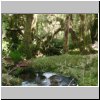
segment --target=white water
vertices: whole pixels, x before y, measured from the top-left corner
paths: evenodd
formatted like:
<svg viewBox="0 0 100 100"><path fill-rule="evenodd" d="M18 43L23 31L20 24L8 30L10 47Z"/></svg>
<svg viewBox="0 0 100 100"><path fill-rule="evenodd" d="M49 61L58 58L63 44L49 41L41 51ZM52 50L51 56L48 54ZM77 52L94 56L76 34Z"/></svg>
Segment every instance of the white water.
<svg viewBox="0 0 100 100"><path fill-rule="evenodd" d="M48 72L47 72L43 73L43 77L44 76L47 78L45 79L40 83L44 86L50 86L51 82L50 84L50 79L49 78L54 75L56 75L56 73ZM24 86L37 86L39 85L35 83L33 79L33 82L25 81L23 81L21 85ZM36 74L37 76L39 75L37 74Z"/></svg>
<svg viewBox="0 0 100 100"><path fill-rule="evenodd" d="M35 82L31 82L26 81L22 82L21 86L22 85L23 86L38 86Z"/></svg>
<svg viewBox="0 0 100 100"><path fill-rule="evenodd" d="M30 82L30 81L23 81L22 84L21 84L22 86L50 86L52 83L50 82L51 81L50 78L51 76L53 76L53 75L57 75L56 73L52 73L52 72L45 72L45 73L43 73L43 76L45 76L45 79L43 79L42 81L40 80L40 83L38 83L35 81L35 79L33 79L33 81ZM67 85L70 86L70 82L72 82L74 78L71 79L69 79L69 77L58 76L54 78L58 81L58 86L64 86ZM73 83L73 86L75 86L76 83ZM39 77L40 78L37 73L37 77ZM58 78L58 79L57 79ZM72 84L72 83L71 83Z"/></svg>
<svg viewBox="0 0 100 100"><path fill-rule="evenodd" d="M43 73L43 76L47 77L45 78L50 78L52 76L57 74L55 73L50 72L47 72Z"/></svg>

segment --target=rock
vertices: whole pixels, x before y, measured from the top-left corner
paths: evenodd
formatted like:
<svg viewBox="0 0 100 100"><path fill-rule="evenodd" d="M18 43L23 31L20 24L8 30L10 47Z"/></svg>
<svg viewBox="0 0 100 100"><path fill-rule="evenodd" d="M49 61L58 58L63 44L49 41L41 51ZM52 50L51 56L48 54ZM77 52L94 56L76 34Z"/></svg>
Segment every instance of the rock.
<svg viewBox="0 0 100 100"><path fill-rule="evenodd" d="M36 80L35 78L36 83L40 86L42 86L46 85L45 82L46 82L45 79L47 78L40 73L36 73Z"/></svg>
<svg viewBox="0 0 100 100"><path fill-rule="evenodd" d="M55 76L51 76L50 79L51 86L77 86L78 85L76 79L72 77L68 76L70 77L66 77L61 75L53 75Z"/></svg>
<svg viewBox="0 0 100 100"><path fill-rule="evenodd" d="M76 79L72 77L69 76L70 77L62 76L62 75L59 75L55 73L52 73L52 72L46 72L42 74L42 76L40 74L37 73L37 76L36 76L36 82L39 86L77 86L78 85ZM43 77L43 78L42 78Z"/></svg>

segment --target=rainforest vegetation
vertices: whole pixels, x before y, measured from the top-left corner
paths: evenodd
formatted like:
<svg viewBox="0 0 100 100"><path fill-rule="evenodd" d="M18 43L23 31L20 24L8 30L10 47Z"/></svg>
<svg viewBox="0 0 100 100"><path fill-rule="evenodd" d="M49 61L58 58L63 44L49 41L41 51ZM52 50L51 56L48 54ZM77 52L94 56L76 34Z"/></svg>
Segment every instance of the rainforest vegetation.
<svg viewBox="0 0 100 100"><path fill-rule="evenodd" d="M58 73L65 76L70 76L75 77L78 81L79 86L97 86L98 84L98 15L96 14L2 14L2 85L7 86L17 86L21 85L21 82L25 80L30 80L35 78L35 73L36 71L43 72L51 72Z"/></svg>

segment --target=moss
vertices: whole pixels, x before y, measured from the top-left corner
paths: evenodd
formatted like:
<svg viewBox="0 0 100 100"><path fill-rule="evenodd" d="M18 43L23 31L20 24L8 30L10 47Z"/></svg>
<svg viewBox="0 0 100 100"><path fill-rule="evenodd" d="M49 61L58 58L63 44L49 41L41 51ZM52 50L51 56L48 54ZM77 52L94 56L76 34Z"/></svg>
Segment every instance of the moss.
<svg viewBox="0 0 100 100"><path fill-rule="evenodd" d="M75 77L78 81L80 86L96 86L98 82L98 59L97 55L98 57L97 53L96 55L77 55L79 54L75 55L65 54L64 55L56 56L44 57L36 59L33 59L33 68L39 71L43 71L46 72L44 71L54 72L67 76L71 76Z"/></svg>
<svg viewBox="0 0 100 100"><path fill-rule="evenodd" d="M2 85L5 86L17 86L15 85L19 86L18 85L20 86L22 81L20 78L16 78L16 77L6 74L2 74Z"/></svg>
<svg viewBox="0 0 100 100"><path fill-rule="evenodd" d="M78 81L79 86L97 86L98 84L98 56L97 54L93 55L77 55L79 54L75 55L65 54L64 55L56 56L45 57L39 58L33 58L32 61L32 66L24 68L21 68L21 67L17 69L8 75L3 73L2 76L2 85L12 86L13 85L19 85L21 84L21 80L22 79L22 80L27 80L34 79L35 77L35 73L36 71L43 72L53 72L66 76L71 76L77 79ZM20 77L20 79L16 77Z"/></svg>

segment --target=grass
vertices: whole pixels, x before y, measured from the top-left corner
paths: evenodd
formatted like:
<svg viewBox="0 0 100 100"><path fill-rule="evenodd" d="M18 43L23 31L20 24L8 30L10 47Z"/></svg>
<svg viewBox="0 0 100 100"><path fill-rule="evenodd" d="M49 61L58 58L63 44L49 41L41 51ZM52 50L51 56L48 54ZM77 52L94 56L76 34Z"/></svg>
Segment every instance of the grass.
<svg viewBox="0 0 100 100"><path fill-rule="evenodd" d="M35 69L39 71L41 71L46 72L44 71L54 72L67 76L72 76L74 77L78 80L79 86L97 86L98 84L98 55L96 54L92 55L94 54L90 55L77 55L79 54L75 55L65 54L64 55L56 56L45 57L34 59L33 58L33 62L32 66L33 65L32 67Z"/></svg>
<svg viewBox="0 0 100 100"><path fill-rule="evenodd" d="M28 67L24 69L19 68L14 71L9 75L5 74L7 73L7 70L5 69L3 69L2 80L3 85L18 85L22 84L20 82L22 81L22 77L26 79L31 78L33 80L35 76L34 75L35 71L46 72L53 72L66 76L71 76L77 79L78 81L79 86L97 86L98 84L98 55L96 54L85 55L75 54L76 55L70 54L62 54L64 55L54 56L45 57L37 58L33 58L32 61L32 66Z"/></svg>

